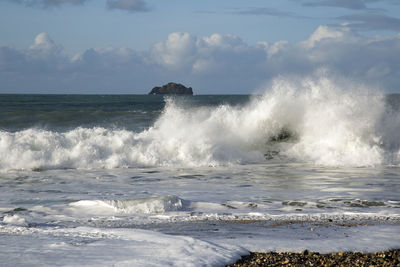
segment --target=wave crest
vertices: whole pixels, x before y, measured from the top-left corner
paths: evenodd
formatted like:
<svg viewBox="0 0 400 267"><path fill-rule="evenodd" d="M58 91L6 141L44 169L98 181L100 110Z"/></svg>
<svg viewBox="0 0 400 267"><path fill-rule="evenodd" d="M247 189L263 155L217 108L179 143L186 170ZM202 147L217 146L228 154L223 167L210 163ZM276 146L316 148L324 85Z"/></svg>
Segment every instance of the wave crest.
<svg viewBox="0 0 400 267"><path fill-rule="evenodd" d="M100 215L117 213L132 214L137 214L162 213L174 211L181 211L184 207L184 201L176 196L162 196L160 197L144 198L140 199L124 200L83 200L71 203L69 207L77 209L77 212L84 212L90 214L100 214Z"/></svg>

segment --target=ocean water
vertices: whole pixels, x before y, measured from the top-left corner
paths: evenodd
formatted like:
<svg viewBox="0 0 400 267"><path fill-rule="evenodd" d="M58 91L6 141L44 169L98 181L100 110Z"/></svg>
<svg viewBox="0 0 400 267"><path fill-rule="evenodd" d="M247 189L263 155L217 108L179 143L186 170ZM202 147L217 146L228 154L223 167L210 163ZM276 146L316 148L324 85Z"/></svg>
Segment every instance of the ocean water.
<svg viewBox="0 0 400 267"><path fill-rule="evenodd" d="M322 252L343 251L376 251L400 247L400 95L387 95L358 84L322 78L316 79L290 80L278 79L263 92L252 95L209 95L181 96L125 95L0 95L0 266L78 266L82 265L113 266L220 266L233 262L250 251L300 251L305 249Z"/></svg>

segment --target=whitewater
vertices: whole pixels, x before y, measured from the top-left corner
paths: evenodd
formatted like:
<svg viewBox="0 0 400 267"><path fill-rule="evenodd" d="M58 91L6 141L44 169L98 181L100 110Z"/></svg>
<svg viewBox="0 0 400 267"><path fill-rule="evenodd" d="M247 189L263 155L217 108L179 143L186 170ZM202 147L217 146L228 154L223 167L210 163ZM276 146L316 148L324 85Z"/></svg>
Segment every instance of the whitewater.
<svg viewBox="0 0 400 267"><path fill-rule="evenodd" d="M299 78L278 78L254 95L187 96L113 95L0 95L0 260L0 266L76 266L85 265L108 266L221 266L232 263L250 251L301 251L305 249L322 252L345 251L375 251L400 247L400 95L383 93L369 86L342 78L322 75Z"/></svg>

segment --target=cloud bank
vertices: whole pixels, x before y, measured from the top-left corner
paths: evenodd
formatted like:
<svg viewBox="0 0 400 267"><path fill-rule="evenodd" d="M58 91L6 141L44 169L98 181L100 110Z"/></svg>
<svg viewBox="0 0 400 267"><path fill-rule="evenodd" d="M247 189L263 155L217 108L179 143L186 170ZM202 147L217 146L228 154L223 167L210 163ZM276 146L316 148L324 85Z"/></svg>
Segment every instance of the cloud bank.
<svg viewBox="0 0 400 267"><path fill-rule="evenodd" d="M145 51L138 51L128 48L109 48L105 49L91 48L73 56L65 55L61 45L56 44L46 33L39 33L28 50L20 50L6 46L0 48L0 92L10 93L147 93L153 86L172 81L181 82L193 87L196 94L250 93L279 75L309 75L322 68L353 79L382 87L388 92L399 91L400 77L400 34L387 37L362 37L346 26L338 27L320 26L304 41L297 43L282 41L273 43L262 42L252 45L246 43L238 36L217 34L201 37L183 33L171 33L165 41L156 44Z"/></svg>
<svg viewBox="0 0 400 267"><path fill-rule="evenodd" d="M320 7L331 7L344 8L354 10L359 10L380 11L384 11L384 9L378 8L369 8L368 5L373 3L384 2L394 5L398 5L400 3L396 0L308 0L303 4L303 6Z"/></svg>
<svg viewBox="0 0 400 267"><path fill-rule="evenodd" d="M29 7L36 7L45 8L54 7L58 7L62 6L66 4L78 5L82 5L90 0L7 0L14 3L25 5ZM107 9L111 10L115 9L124 10L131 12L148 11L147 3L142 0L107 0L106 5Z"/></svg>
<svg viewBox="0 0 400 267"><path fill-rule="evenodd" d="M89 0L10 0L8 1L12 2L25 5L27 6L36 7L41 7L46 8L56 6L60 6L66 4L81 5L88 1Z"/></svg>
<svg viewBox="0 0 400 267"><path fill-rule="evenodd" d="M355 14L342 16L337 19L339 19L351 22L346 26L359 30L380 30L400 32L400 19L381 14L364 13L366 14Z"/></svg>
<svg viewBox="0 0 400 267"><path fill-rule="evenodd" d="M278 17L282 18L283 17L292 18L296 18L300 19L309 18L309 17L299 15L291 12L281 11L273 8L263 7L259 7L257 8L248 8L240 10L233 12L234 14L245 15L267 16Z"/></svg>
<svg viewBox="0 0 400 267"><path fill-rule="evenodd" d="M366 3L371 2L375 2L378 0L320 0L318 1L310 1L303 4L305 6L321 7L322 6L334 7L338 7L356 10L366 9L367 7Z"/></svg>
<svg viewBox="0 0 400 267"><path fill-rule="evenodd" d="M145 2L141 0L107 0L107 2L106 4L108 9L115 9L126 10L130 12L144 11L148 11L149 10Z"/></svg>

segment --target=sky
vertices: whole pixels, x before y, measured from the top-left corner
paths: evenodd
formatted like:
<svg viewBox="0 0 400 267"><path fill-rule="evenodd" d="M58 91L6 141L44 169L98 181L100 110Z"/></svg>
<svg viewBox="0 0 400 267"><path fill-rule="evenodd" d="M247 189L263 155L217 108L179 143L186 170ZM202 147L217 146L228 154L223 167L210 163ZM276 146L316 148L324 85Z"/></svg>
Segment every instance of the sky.
<svg viewBox="0 0 400 267"><path fill-rule="evenodd" d="M146 94L154 87L172 81L193 87L195 94L247 94L259 90L277 77L302 77L323 72L371 85L389 93L400 93L400 0L205 0L199 1L177 0L0 0L0 93L109 94Z"/></svg>

